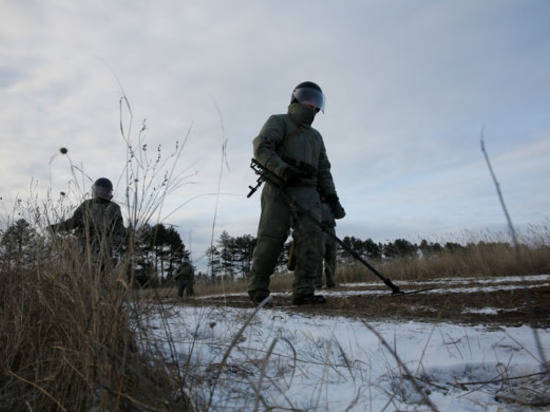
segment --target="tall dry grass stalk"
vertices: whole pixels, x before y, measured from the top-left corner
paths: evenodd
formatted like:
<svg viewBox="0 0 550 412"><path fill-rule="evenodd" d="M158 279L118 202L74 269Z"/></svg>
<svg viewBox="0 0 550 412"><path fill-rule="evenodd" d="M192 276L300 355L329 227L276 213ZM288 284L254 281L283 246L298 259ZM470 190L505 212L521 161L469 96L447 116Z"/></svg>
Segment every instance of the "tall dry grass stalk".
<svg viewBox="0 0 550 412"><path fill-rule="evenodd" d="M120 410L139 409L162 410L178 406L182 409L189 406L185 397L181 397L181 383L177 382L160 353L139 348L135 337L140 334L139 325L140 309L129 299L129 292L119 280L125 277L128 269L124 263L113 268L106 265L103 270L93 263L87 264L80 250L65 242L59 248L54 258L37 260L33 265L10 267L4 263L1 268L0 309L0 404L2 410Z"/></svg>
<svg viewBox="0 0 550 412"><path fill-rule="evenodd" d="M481 149L484 156L497 192L502 209L504 213L515 250L518 263L521 263L522 258L517 233L507 208L499 183L495 174L487 151L485 147L484 136L484 126L481 131L480 144L481 142ZM545 352L538 332L535 328L531 328L537 345L537 348L543 367L547 374L550 374L550 368L546 358ZM527 300L530 301L532 297L531 291L528 289L525 293ZM534 318L533 308L530 311L530 319Z"/></svg>
<svg viewBox="0 0 550 412"><path fill-rule="evenodd" d="M121 133L128 153L121 179L125 180L125 205L129 236L126 251L118 260L99 259L89 246L84 250L72 235L52 236L47 229L48 225L66 217L83 198L90 180L81 167L76 167L64 147L59 152L68 159L73 178L69 186L70 193L64 193L57 202L49 193L45 201L33 193L27 202L18 200L13 220L24 218L36 232L34 243L26 248L25 256L15 259L0 255L0 410L193 410L187 394L189 389L173 356L168 355L152 340L143 338L149 336L141 322L155 305L144 305L132 287L134 276L134 233L141 225L162 220L165 200L185 183L187 171L176 166L190 132L165 159L159 145L154 151L149 151L144 134L146 129L144 124L133 142L131 129L132 115L128 100L124 95L121 99ZM123 109L127 109L128 121L123 125Z"/></svg>

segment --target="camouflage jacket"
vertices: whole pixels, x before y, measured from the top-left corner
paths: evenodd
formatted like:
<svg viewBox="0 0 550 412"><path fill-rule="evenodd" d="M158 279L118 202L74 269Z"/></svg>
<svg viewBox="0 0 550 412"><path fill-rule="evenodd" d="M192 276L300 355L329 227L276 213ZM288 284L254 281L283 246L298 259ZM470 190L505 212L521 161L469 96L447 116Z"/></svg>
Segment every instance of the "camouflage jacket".
<svg viewBox="0 0 550 412"><path fill-rule="evenodd" d="M112 250L113 246L118 247L126 240L126 230L124 226L120 206L113 202L99 199L90 199L84 201L75 211L72 217L64 221L53 226L54 230L67 231L74 230L83 243L89 241L96 248L103 243L107 246L108 250Z"/></svg>
<svg viewBox="0 0 550 412"><path fill-rule="evenodd" d="M329 228L333 228L336 226L336 222L333 214L328 203L322 202L321 205L322 214L322 218L321 222L325 227Z"/></svg>
<svg viewBox="0 0 550 412"><path fill-rule="evenodd" d="M264 125L259 134L253 141L254 156L261 164L282 177L286 169L290 166L298 167L303 164L307 170L312 171L307 178L303 180L304 185L318 188L321 195L327 196L336 194L335 188L330 170L331 166L327 156L322 136L317 130L311 127L304 127L298 132L298 127L288 114L271 115Z"/></svg>

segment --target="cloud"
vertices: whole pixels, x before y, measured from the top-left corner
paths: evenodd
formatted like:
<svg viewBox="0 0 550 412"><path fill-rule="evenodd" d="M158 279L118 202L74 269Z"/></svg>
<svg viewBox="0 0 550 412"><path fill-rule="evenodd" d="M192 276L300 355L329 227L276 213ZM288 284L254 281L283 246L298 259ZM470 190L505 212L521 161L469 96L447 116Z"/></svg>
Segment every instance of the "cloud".
<svg viewBox="0 0 550 412"><path fill-rule="evenodd" d="M256 180L248 167L252 141L269 115L285 111L293 85L308 78L320 83L328 97L327 112L316 119L315 126L323 133L339 194L349 214L341 226L342 233L389 238L497 224L502 219L479 147L479 130L486 124L486 141L514 217L522 223L545 218L550 200L540 188L548 186L547 146L550 97L550 29L547 23L549 8L544 0L519 4L514 1L408 2L354 1L336 5L330 2L259 2L239 0L228 3L211 1L167 2L3 2L0 15L0 84L3 106L0 116L0 170L5 177L0 190L5 198L24 192L32 176L40 181L41 190L64 190L72 176L66 160L58 155L50 166L49 159L60 146L67 146L73 163L83 166L90 177L107 176L117 179L124 167L126 148L119 134L118 103L122 86L132 104L135 132L146 117L148 128L146 140L151 149L160 144L166 153L193 127L178 168L198 173L166 202L167 212L191 197L217 192L223 138L228 139L227 158L230 168L224 171L221 191L239 196L221 196L216 234L225 229L232 234L255 233L259 212L258 198L246 199L247 186ZM215 197L205 195L187 204L169 218L183 234L193 230L194 248L201 249L209 242Z"/></svg>

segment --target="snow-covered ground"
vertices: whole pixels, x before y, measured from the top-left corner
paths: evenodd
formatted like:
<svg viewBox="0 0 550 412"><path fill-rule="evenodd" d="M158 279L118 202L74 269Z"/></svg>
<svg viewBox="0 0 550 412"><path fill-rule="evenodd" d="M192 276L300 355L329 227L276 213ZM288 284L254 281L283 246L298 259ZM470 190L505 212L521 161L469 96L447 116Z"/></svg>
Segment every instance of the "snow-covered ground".
<svg viewBox="0 0 550 412"><path fill-rule="evenodd" d="M550 280L550 275L546 274L538 274L540 275L518 276L507 276L483 278L477 277L470 277L440 278L431 280L417 281L394 281L394 283L400 286L407 285L457 285L484 284L517 283L546 281ZM361 287L376 286L380 285L380 282L354 282L352 283L345 283L346 287Z"/></svg>
<svg viewBox="0 0 550 412"><path fill-rule="evenodd" d="M474 278L445 278L423 281L394 281L393 283L399 286L412 286L413 289L422 289L428 287L434 287L433 290L424 291L423 294L434 294L467 293L481 292L486 293L500 291L507 291L519 289L530 289L550 286L550 282L544 282L550 280L550 275L543 274L541 275L496 277L484 278L472 277ZM380 282L354 282L341 285L347 288L376 287L380 289L358 290L324 290L321 292L324 296L331 297L359 296L364 295L386 295L390 293L388 289ZM196 299L204 299L241 296L248 299L248 295L245 291L241 293L235 293L204 295ZM272 296L290 296L290 292L274 292ZM526 286L525 282L533 282L534 284Z"/></svg>
<svg viewBox="0 0 550 412"><path fill-rule="evenodd" d="M211 401L210 410L253 410L257 401L260 411L268 408L341 411L347 409L365 411L427 409L421 402L424 395L441 411L478 411L509 409L518 405L496 400L515 397L520 393L545 391L540 374L524 379L502 380L506 378L540 373L541 360L532 331L528 326L487 329L483 326L461 326L447 323L391 322L373 322L367 324L383 337L416 379L422 393L415 389L391 352L363 322L348 318L307 315L274 309L262 309L254 315L254 310L228 307L172 307L168 311L167 326L179 363L186 368L187 381L195 393ZM168 354L170 350L166 329L157 315L148 319L148 326ZM550 329L538 330L546 356L550 356ZM222 369L219 364L235 339L235 344ZM213 392L211 388L219 370L223 371ZM236 332L251 319L241 336Z"/></svg>

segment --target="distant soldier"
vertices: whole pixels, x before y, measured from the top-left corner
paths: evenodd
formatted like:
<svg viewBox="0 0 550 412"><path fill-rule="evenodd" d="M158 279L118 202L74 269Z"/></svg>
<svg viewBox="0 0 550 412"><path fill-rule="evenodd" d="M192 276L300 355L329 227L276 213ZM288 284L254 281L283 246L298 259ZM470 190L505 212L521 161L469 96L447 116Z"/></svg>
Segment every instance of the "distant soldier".
<svg viewBox="0 0 550 412"><path fill-rule="evenodd" d="M84 250L90 250L97 258L101 259L102 264L112 257L115 249L120 248L126 239L126 230L124 226L120 206L112 201L113 185L109 179L103 177L96 180L92 187L92 199L85 200L75 211L72 217L62 222L49 226L54 231L70 231L75 230L77 235Z"/></svg>
<svg viewBox="0 0 550 412"><path fill-rule="evenodd" d="M177 272L175 277L178 283L178 296L183 297L185 291L185 296L194 296L194 288L193 290L194 282L194 268L190 261L185 258L182 263Z"/></svg>
<svg viewBox="0 0 550 412"><path fill-rule="evenodd" d="M325 284L326 288L332 288L336 286L335 282L336 260L336 243L333 238L325 232L323 234L323 258L324 262ZM324 197L321 198L322 218L322 224L329 233L335 236L335 229L336 223L331 210ZM321 289L323 285L323 261L321 261L318 270L315 285L316 289Z"/></svg>

